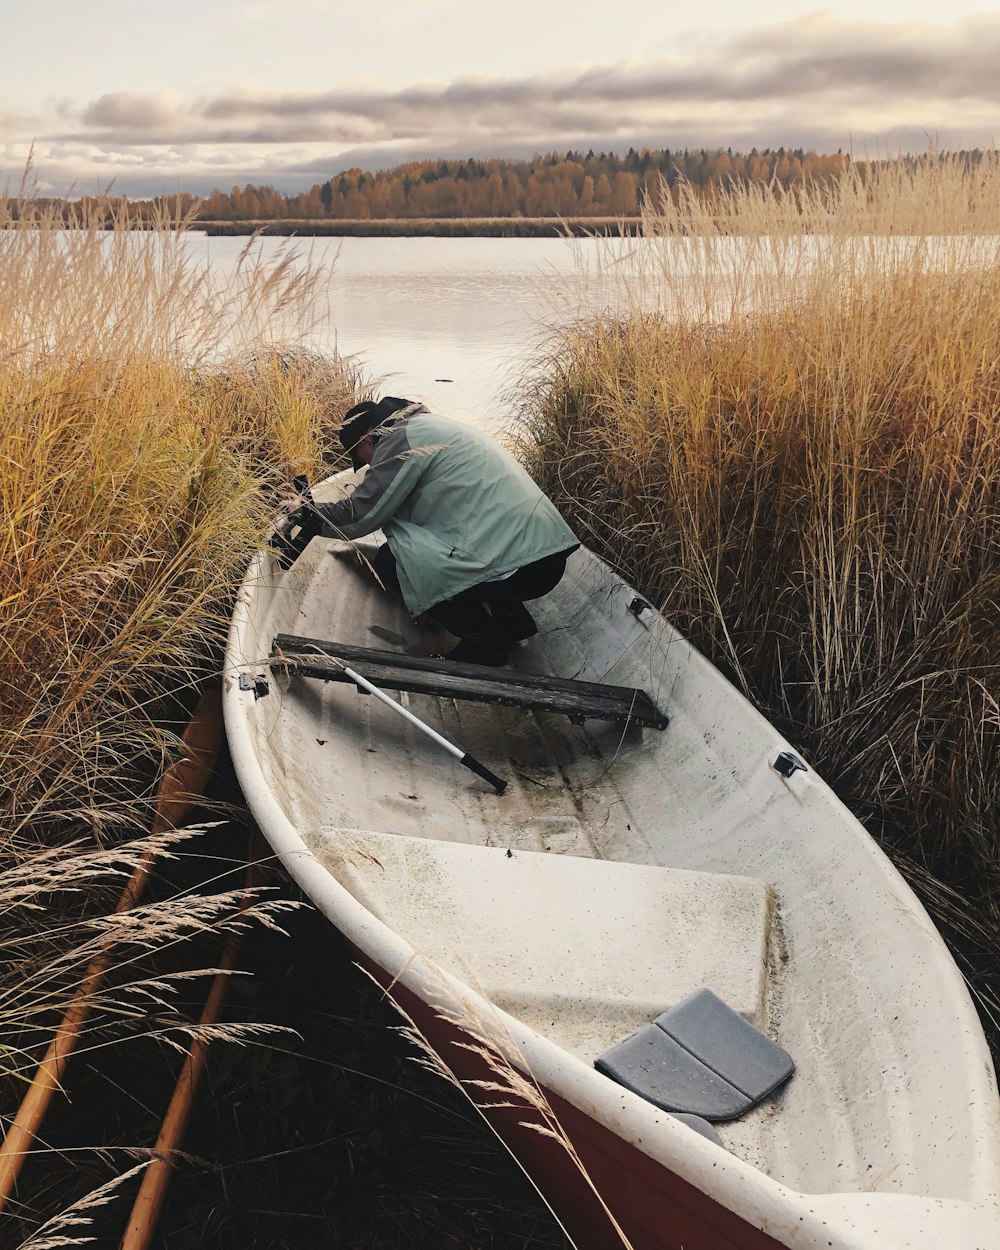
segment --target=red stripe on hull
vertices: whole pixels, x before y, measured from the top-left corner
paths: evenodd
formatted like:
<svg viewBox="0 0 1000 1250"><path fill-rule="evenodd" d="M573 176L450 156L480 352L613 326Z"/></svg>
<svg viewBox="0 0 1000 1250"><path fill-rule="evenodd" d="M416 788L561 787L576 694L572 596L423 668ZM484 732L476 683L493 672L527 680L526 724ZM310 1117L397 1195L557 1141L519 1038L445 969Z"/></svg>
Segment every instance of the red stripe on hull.
<svg viewBox="0 0 1000 1250"><path fill-rule="evenodd" d="M785 1250L785 1245L744 1220L551 1091L541 1089L555 1117L583 1165L583 1171L564 1144L528 1125L545 1126L544 1116L533 1106L493 1107L489 1103L507 1101L503 1094L468 1085L470 1081L498 1081L496 1069L481 1055L466 1047L472 1038L439 1015L431 1006L397 982L390 993L454 1074L544 1196L579 1250L611 1250L624 1244L614 1225L616 1220L634 1250ZM354 947L360 963L384 986L389 986L385 972Z"/></svg>

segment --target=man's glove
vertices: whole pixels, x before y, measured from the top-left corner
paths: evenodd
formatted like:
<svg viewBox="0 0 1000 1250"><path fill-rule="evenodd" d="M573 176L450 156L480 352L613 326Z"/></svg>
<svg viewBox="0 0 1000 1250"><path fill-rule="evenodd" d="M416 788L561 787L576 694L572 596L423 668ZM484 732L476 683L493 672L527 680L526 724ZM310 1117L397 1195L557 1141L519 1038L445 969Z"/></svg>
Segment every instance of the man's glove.
<svg viewBox="0 0 1000 1250"><path fill-rule="evenodd" d="M312 494L306 478L297 476L293 484L294 488L304 501L300 506L290 513L273 535L270 545L276 549L280 567L284 570L290 569L312 539L322 529L322 519L315 510Z"/></svg>

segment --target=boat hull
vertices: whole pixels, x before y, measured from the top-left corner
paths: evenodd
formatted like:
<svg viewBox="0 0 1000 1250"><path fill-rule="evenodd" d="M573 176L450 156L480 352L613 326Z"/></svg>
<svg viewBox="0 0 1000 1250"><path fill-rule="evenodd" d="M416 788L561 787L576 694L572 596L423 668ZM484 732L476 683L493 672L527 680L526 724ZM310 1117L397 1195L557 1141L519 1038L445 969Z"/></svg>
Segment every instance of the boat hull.
<svg viewBox="0 0 1000 1250"><path fill-rule="evenodd" d="M540 1085L536 1086L544 1111L526 1100L494 1090L479 1098L472 1092L503 1081L503 1058L488 1061L482 1053L482 1039L463 1031L347 941L354 958L387 993L448 1071L455 1077L534 1184L578 1250L602 1250L625 1245L640 1250L787 1250L788 1243L774 1239L659 1163L560 1096ZM552 1135L555 1124L564 1140Z"/></svg>

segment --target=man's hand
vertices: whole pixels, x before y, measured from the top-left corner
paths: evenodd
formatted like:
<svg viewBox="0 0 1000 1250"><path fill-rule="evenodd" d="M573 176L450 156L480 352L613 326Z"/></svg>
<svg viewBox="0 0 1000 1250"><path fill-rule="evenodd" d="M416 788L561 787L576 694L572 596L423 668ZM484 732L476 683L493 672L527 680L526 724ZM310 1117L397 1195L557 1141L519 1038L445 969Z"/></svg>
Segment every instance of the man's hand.
<svg viewBox="0 0 1000 1250"><path fill-rule="evenodd" d="M300 494L296 493L291 493L279 499L278 504L279 509L287 515L300 510L304 510L306 502Z"/></svg>
<svg viewBox="0 0 1000 1250"><path fill-rule="evenodd" d="M286 492L279 500L278 507L287 514L301 511L305 513L312 502L311 490L309 485L308 478L303 475L297 475L289 486L284 487Z"/></svg>

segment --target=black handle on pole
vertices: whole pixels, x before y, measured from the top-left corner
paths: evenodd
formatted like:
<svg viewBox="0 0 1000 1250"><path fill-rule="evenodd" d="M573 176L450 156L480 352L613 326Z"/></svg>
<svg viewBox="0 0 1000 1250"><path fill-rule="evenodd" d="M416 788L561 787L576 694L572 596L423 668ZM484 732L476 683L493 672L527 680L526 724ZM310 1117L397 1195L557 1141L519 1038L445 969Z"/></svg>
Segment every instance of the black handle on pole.
<svg viewBox="0 0 1000 1250"><path fill-rule="evenodd" d="M460 757L460 763L475 773L494 787L498 795L503 795L508 783L497 776L468 753Z"/></svg>

